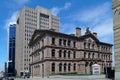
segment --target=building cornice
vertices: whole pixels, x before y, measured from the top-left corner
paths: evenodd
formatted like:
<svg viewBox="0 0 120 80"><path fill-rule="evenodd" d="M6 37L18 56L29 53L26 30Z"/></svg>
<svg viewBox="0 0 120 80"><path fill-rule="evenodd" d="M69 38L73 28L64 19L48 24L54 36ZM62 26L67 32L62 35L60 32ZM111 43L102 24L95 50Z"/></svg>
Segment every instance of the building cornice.
<svg viewBox="0 0 120 80"><path fill-rule="evenodd" d="M66 34L58 32L56 32L48 30L35 30L31 40L30 39L29 46L31 46L37 41L46 35L50 35L55 36L64 37L70 39L81 41L83 41L87 38L90 37L94 39L96 43L104 45L113 46L113 45L108 43L102 42L101 42L92 34L91 33L89 34L84 35L79 37ZM37 34L37 38L36 36ZM39 36L38 37L38 35L39 35Z"/></svg>
<svg viewBox="0 0 120 80"><path fill-rule="evenodd" d="M64 61L65 62L79 62L84 61L84 62L88 61L89 62L97 62L95 61L99 62L106 62L103 60L101 59L94 59L86 58L82 59L84 58L79 59L81 58L75 59L71 58L73 59L66 59L60 58L62 59L58 58L60 59L54 58L45 58L45 59L32 62L32 63L29 64L32 65L45 62L49 61L60 62ZM108 61L105 61L107 62L113 62L110 60Z"/></svg>
<svg viewBox="0 0 120 80"><path fill-rule="evenodd" d="M40 48L42 49L38 49L31 53L30 56L34 55L35 54L40 51L41 51L46 48L52 48L59 49L63 49L75 51L80 51L89 52L99 53L103 54L101 53L113 55L112 54L111 52L104 52L98 51L91 49L77 49L76 47L72 47L60 46L51 45L47 45L42 47Z"/></svg>
<svg viewBox="0 0 120 80"><path fill-rule="evenodd" d="M113 2L112 9L114 9L120 6L120 1L118 0L116 0Z"/></svg>

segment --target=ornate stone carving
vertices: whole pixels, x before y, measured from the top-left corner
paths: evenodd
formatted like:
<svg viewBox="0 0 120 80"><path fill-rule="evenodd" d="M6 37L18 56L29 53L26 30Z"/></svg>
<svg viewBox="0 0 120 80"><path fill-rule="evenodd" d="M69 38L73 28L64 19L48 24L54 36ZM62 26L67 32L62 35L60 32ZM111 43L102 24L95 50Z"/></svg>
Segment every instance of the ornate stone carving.
<svg viewBox="0 0 120 80"><path fill-rule="evenodd" d="M119 9L115 9L114 14L115 15L120 15L120 7Z"/></svg>

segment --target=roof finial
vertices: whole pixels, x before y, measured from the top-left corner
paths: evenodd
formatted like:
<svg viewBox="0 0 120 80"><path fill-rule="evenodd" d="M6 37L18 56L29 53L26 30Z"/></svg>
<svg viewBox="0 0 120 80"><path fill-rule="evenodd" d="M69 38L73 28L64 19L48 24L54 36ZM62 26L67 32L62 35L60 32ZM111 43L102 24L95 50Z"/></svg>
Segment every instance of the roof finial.
<svg viewBox="0 0 120 80"><path fill-rule="evenodd" d="M89 29L89 27L87 27L86 30L85 35L88 34L90 34L91 33Z"/></svg>

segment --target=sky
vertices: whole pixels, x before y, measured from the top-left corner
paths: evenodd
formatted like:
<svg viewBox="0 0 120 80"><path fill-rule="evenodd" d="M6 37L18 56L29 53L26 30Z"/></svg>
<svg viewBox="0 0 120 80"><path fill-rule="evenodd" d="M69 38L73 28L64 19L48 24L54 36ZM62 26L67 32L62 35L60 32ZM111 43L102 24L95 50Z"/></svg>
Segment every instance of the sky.
<svg viewBox="0 0 120 80"><path fill-rule="evenodd" d="M37 6L41 6L51 10L52 14L60 17L60 32L68 34L73 34L75 33L75 29L76 27L80 27L82 31L82 35L83 35L87 27L89 27L92 33L93 32L97 32L98 36L98 38L100 41L109 43L114 44L113 35L113 26L112 9L112 0L2 0L1 2L0 9L1 13L0 11L0 71L4 69L4 62L8 60L8 35L9 25L15 23L16 23L16 17L20 9L24 8L24 6L28 6L29 7L34 8ZM114 55L113 56L113 61L114 59ZM114 49L113 52L114 53Z"/></svg>

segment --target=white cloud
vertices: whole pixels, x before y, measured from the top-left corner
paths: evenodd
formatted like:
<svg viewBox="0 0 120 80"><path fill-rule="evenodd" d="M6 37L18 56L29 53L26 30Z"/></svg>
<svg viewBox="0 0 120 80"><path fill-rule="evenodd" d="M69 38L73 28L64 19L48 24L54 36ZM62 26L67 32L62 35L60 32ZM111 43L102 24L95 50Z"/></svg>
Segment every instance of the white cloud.
<svg viewBox="0 0 120 80"><path fill-rule="evenodd" d="M98 24L92 28L93 31L98 33L99 35L99 37L103 37L113 33L113 21L110 17L110 19L107 19L103 21L99 24Z"/></svg>
<svg viewBox="0 0 120 80"><path fill-rule="evenodd" d="M64 10L68 9L71 5L71 3L65 3L63 7L53 7L51 10L53 15L55 15L59 14L61 10Z"/></svg>
<svg viewBox="0 0 120 80"><path fill-rule="evenodd" d="M82 30L82 34L84 34L85 30L85 28L89 26L92 33L93 32L97 32L98 34L98 38L103 41L106 42L113 42L112 36L113 32L113 24L112 15L111 4L107 2L106 3L96 6L93 7L95 8L88 8L82 11L78 11L74 14L70 15L72 17L68 17L71 22L70 24L68 23L62 23L63 26L67 24L68 27L69 26L69 28L67 27L65 28L68 28L69 30L66 29L64 29L64 32L68 33L66 32L70 33L70 32L73 33L73 30L75 27L76 26L82 27L81 28ZM77 20L78 23L82 23L87 24L85 25L80 26L82 25L80 24L81 25L75 25ZM71 27L72 24L73 27ZM110 12L111 10L111 14ZM109 40L108 38L109 36ZM71 30L70 29L72 29L72 30Z"/></svg>
<svg viewBox="0 0 120 80"><path fill-rule="evenodd" d="M71 5L71 3L65 3L64 7L62 8L64 9L68 9Z"/></svg>
<svg viewBox="0 0 120 80"><path fill-rule="evenodd" d="M109 16L110 15L106 15L106 12L107 14L110 9L110 6L111 4L107 2L101 5L99 5L93 8L89 8L83 11L80 11L76 13L76 14L72 16L73 20L83 22L91 22L94 23L92 22L97 23L105 18Z"/></svg>
<svg viewBox="0 0 120 80"><path fill-rule="evenodd" d="M6 21L5 25L5 29L7 29L8 31L10 24L16 24L16 20L18 12L19 11L17 11L13 12L13 13Z"/></svg>
<svg viewBox="0 0 120 80"><path fill-rule="evenodd" d="M56 16L60 11L61 9L57 7L54 7L50 10L52 10L52 14Z"/></svg>

